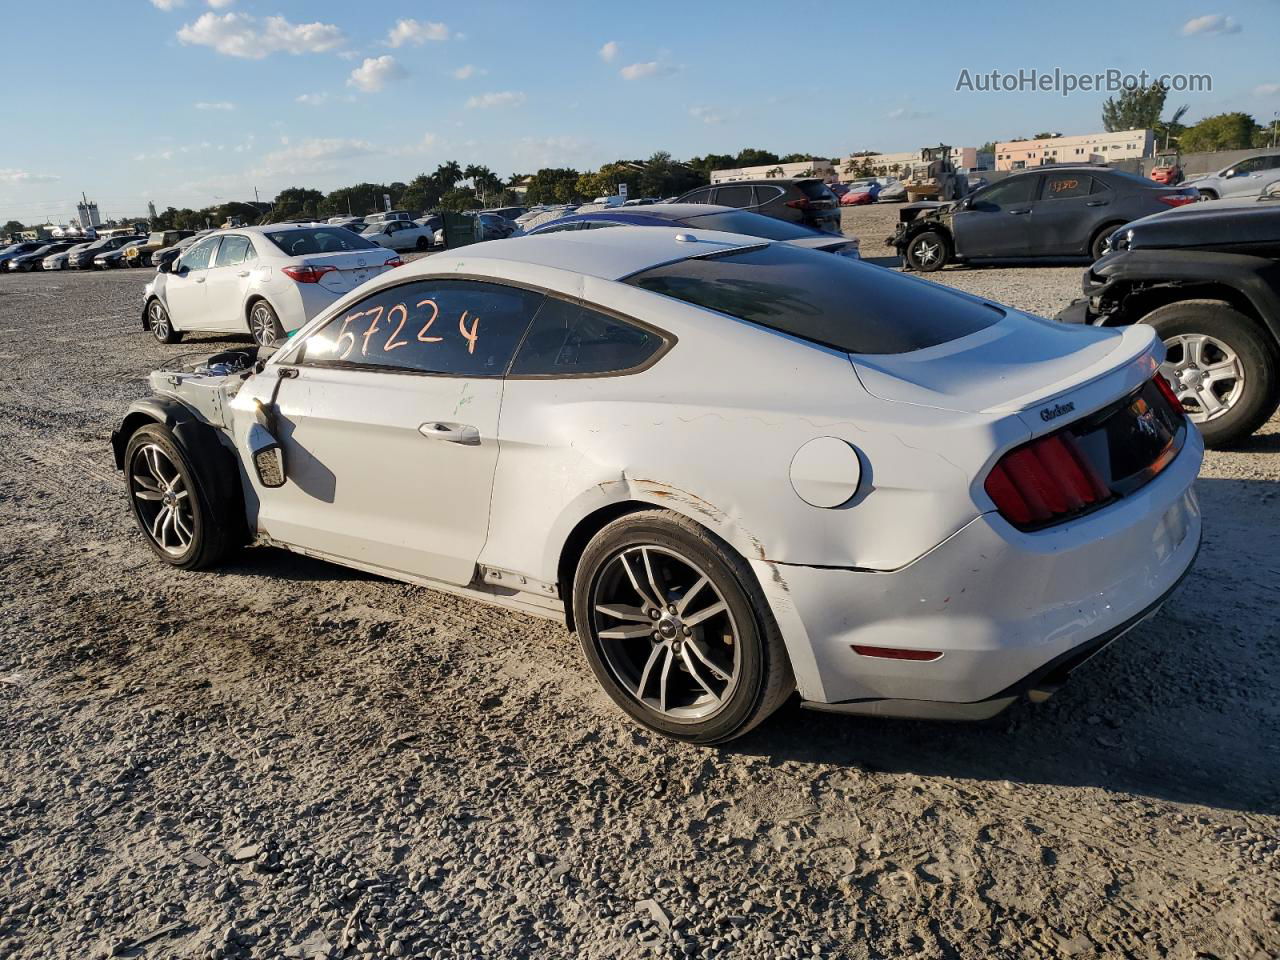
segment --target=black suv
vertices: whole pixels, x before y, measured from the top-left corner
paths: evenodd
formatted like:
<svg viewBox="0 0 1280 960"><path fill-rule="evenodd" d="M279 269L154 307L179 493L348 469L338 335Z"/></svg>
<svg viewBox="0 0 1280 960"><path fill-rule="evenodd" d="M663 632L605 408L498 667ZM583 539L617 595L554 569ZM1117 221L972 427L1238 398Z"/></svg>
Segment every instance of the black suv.
<svg viewBox="0 0 1280 960"><path fill-rule="evenodd" d="M1082 165L1041 168L1011 175L953 202L920 201L900 208L897 232L885 242L899 250L907 268L925 272L936 270L951 262L1057 257L1100 257L1107 237L1124 223L1199 200L1194 188L1164 186L1140 177L1101 166Z"/></svg>
<svg viewBox="0 0 1280 960"><path fill-rule="evenodd" d="M1280 195L1251 202L1218 201L1147 217L1119 230L1110 239L1110 251L1085 272L1083 296L1057 316L1060 321L1108 326L1145 322L1153 327L1166 345L1166 360L1161 370L1192 420L1198 424L1208 447L1228 447L1255 432L1280 404Z"/></svg>
<svg viewBox="0 0 1280 960"><path fill-rule="evenodd" d="M735 181L697 188L676 199L673 203L702 203L733 207L796 223L833 234L841 234L839 199L820 178L777 178Z"/></svg>

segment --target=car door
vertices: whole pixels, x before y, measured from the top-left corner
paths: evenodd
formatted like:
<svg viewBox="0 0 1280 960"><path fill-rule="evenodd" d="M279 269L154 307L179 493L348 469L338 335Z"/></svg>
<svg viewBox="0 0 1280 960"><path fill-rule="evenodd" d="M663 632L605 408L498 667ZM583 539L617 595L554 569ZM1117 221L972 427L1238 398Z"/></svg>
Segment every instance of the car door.
<svg viewBox="0 0 1280 960"><path fill-rule="evenodd" d="M259 527L272 539L307 551L369 567L456 584L470 583L487 534L493 476L498 455L497 431L504 376L515 350L544 297L537 292L481 281L426 279L385 288L361 300L304 339L266 373L257 396L274 389L277 432L284 453L287 480L283 487L260 490Z"/></svg>
<svg viewBox="0 0 1280 960"><path fill-rule="evenodd" d="M216 319L210 316L207 308L206 287L210 265L213 261L221 236L209 237L194 245L179 258L165 277L164 298L171 320L176 330L219 330Z"/></svg>
<svg viewBox="0 0 1280 960"><path fill-rule="evenodd" d="M716 188L711 201L713 204L744 209L753 207L753 191L751 185L727 184Z"/></svg>
<svg viewBox="0 0 1280 960"><path fill-rule="evenodd" d="M1026 255L1032 213L1031 209L1039 184L1040 174L1027 174L1009 177L979 191L961 203L953 218L953 228L957 254L966 258L1013 258Z"/></svg>
<svg viewBox="0 0 1280 960"><path fill-rule="evenodd" d="M1039 197L1030 205L1032 212L1026 219L1028 227L1027 254L1035 256L1072 256L1086 254L1094 230L1105 221L1113 192L1100 180L1089 174L1076 171L1065 171L1058 173L1050 172L1042 176Z"/></svg>
<svg viewBox="0 0 1280 960"><path fill-rule="evenodd" d="M225 330L229 332L246 332L247 326L244 305L255 255L249 237L232 233L223 237L207 272L205 285L206 309L212 329Z"/></svg>

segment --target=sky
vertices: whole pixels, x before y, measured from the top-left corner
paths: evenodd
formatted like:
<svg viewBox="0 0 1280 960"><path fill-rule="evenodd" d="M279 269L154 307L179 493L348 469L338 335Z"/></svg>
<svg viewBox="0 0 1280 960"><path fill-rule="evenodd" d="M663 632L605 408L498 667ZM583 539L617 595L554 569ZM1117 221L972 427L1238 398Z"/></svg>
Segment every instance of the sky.
<svg viewBox="0 0 1280 960"><path fill-rule="evenodd" d="M962 76L1038 71L1209 74L1213 90L1170 94L1167 110L1188 102L1190 119L1238 108L1269 124L1280 107L1280 1L1166 0L1160 4L1103 2L966 6L954 2L899 5L840 2L817 9L746 0L696 3L498 2L447 4L433 0L80 0L4 3L5 90L0 97L0 220L66 222L83 190L110 218L142 215L148 204L199 207L262 196L294 184L326 190L361 181L406 181L446 160L485 164L503 176L553 165L587 169L664 150L679 158L751 147L836 157L858 150L898 151L940 142L969 146L1049 130L1072 134L1099 131L1103 93L958 89Z"/></svg>

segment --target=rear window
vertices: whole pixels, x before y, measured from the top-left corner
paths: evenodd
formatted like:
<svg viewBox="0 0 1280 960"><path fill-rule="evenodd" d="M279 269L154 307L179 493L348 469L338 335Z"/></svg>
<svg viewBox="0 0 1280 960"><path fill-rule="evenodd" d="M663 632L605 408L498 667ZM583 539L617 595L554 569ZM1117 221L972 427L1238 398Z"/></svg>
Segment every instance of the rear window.
<svg viewBox="0 0 1280 960"><path fill-rule="evenodd" d="M724 255L695 258L656 267L627 277L628 284L857 355L904 353L955 340L991 326L1004 317L1003 310L947 288L855 260L775 243Z"/></svg>
<svg viewBox="0 0 1280 960"><path fill-rule="evenodd" d="M686 226L698 229L716 230L742 234L773 240L789 240L822 236L818 232L786 221L744 211L705 214L688 218L683 221Z"/></svg>
<svg viewBox="0 0 1280 960"><path fill-rule="evenodd" d="M322 228L290 230L266 233L267 238L288 256L302 256L355 250L374 249L376 245L358 235L340 227L335 226Z"/></svg>
<svg viewBox="0 0 1280 960"><path fill-rule="evenodd" d="M794 184L809 200L816 200L835 199L835 194L822 181L816 180L805 180Z"/></svg>

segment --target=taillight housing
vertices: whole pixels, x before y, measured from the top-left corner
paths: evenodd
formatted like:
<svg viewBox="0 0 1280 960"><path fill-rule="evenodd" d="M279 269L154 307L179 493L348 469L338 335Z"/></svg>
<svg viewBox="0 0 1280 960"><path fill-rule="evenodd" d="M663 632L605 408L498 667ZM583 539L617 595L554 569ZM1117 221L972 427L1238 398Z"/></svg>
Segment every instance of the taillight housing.
<svg viewBox="0 0 1280 960"><path fill-rule="evenodd" d="M281 268L283 273L298 283L311 284L318 283L325 274L337 271L337 267L330 265L316 266L305 265L294 267L290 266Z"/></svg>
<svg viewBox="0 0 1280 960"><path fill-rule="evenodd" d="M1172 207L1177 207L1198 202L1198 191L1191 192L1164 194L1159 195L1157 198L1160 202Z"/></svg>
<svg viewBox="0 0 1280 960"><path fill-rule="evenodd" d="M385 261L384 266L388 268L396 268L404 265L403 259L397 256Z"/></svg>
<svg viewBox="0 0 1280 960"><path fill-rule="evenodd" d="M791 208L804 210L811 208L811 201L807 198L800 198L787 201L785 205Z"/></svg>
<svg viewBox="0 0 1280 960"><path fill-rule="evenodd" d="M1065 520L1099 506L1112 498L1111 491L1068 432L1060 431L1031 441L1006 453L992 469L985 482L984 488L1004 518L1020 529L1033 529Z"/></svg>
<svg viewBox="0 0 1280 960"><path fill-rule="evenodd" d="M1163 396L1169 403L1173 410L1178 413L1184 413L1185 409L1168 381L1163 375L1157 374L1153 381Z"/></svg>

